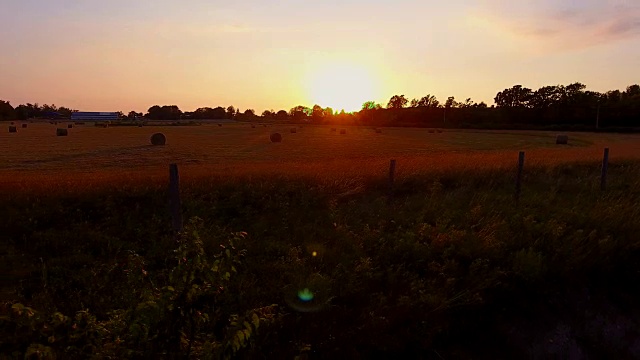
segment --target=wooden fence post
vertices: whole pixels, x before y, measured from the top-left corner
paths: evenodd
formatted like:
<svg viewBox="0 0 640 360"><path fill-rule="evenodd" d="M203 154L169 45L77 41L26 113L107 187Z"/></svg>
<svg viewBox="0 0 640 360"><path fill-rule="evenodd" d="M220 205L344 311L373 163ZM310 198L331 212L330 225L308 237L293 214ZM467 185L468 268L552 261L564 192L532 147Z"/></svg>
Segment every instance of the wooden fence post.
<svg viewBox="0 0 640 360"><path fill-rule="evenodd" d="M389 177L389 197L391 198L393 194L394 179L395 175L396 161L397 160L394 159L390 160Z"/></svg>
<svg viewBox="0 0 640 360"><path fill-rule="evenodd" d="M183 229L183 222L181 209L180 192L179 177L178 168L177 164L170 164L169 171L170 169L170 182L169 186L170 208L173 229L175 233L180 233Z"/></svg>
<svg viewBox="0 0 640 360"><path fill-rule="evenodd" d="M516 205L519 201L521 192L521 186L522 176L524 164L525 156L525 152L520 150L519 154L518 163L518 167L516 181L516 188L515 195Z"/></svg>
<svg viewBox="0 0 640 360"><path fill-rule="evenodd" d="M609 148L605 148L604 151L602 166L601 175L601 189L603 192L606 188L607 176L608 167L609 153Z"/></svg>

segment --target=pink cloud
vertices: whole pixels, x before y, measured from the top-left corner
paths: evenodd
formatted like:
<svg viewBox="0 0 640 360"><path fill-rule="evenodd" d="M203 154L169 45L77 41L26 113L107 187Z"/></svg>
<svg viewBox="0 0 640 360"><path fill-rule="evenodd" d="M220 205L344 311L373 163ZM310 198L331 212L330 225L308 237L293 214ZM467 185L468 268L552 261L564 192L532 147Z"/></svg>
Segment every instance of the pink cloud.
<svg viewBox="0 0 640 360"><path fill-rule="evenodd" d="M601 45L624 40L635 39L640 39L640 1L610 1L605 4L599 1L586 0L580 3L580 7L560 6L561 2L540 1L534 4L522 4L505 3L492 0L485 0L469 14L472 20L498 32L514 37L525 45L548 50L577 49Z"/></svg>

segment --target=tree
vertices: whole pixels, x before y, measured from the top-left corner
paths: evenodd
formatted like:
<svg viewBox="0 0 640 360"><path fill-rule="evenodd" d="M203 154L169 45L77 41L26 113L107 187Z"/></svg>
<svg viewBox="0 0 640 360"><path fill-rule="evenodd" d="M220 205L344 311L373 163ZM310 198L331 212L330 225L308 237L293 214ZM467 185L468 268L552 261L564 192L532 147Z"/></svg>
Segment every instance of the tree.
<svg viewBox="0 0 640 360"><path fill-rule="evenodd" d="M446 102L445 103L445 107L446 109L455 108L459 106L459 103L456 101L454 96L449 96L451 97L448 97Z"/></svg>
<svg viewBox="0 0 640 360"><path fill-rule="evenodd" d="M324 114L325 118L328 117L333 117L334 115L334 110L330 107L328 107L324 109Z"/></svg>
<svg viewBox="0 0 640 360"><path fill-rule="evenodd" d="M221 119L225 119L227 115L227 112L223 107L219 106L211 110L211 119L219 120Z"/></svg>
<svg viewBox="0 0 640 360"><path fill-rule="evenodd" d="M392 96L388 103L387 108L392 109L398 109L405 108L409 102L404 95L395 95L393 96Z"/></svg>
<svg viewBox="0 0 640 360"><path fill-rule="evenodd" d="M132 111L130 111L127 116L129 119L133 120L140 116L142 116L137 113L138 112Z"/></svg>
<svg viewBox="0 0 640 360"><path fill-rule="evenodd" d="M561 98L564 91L562 86L545 86L540 88L536 91L531 94L529 101L529 105L533 108L541 109L546 108L559 104Z"/></svg>
<svg viewBox="0 0 640 360"><path fill-rule="evenodd" d="M471 98L467 98L464 103L458 103L458 107L463 108L468 108L473 107L474 104Z"/></svg>
<svg viewBox="0 0 640 360"><path fill-rule="evenodd" d="M73 112L77 112L79 110L76 110L61 106L61 107L58 108L57 112L62 116L66 118L72 117L71 116Z"/></svg>
<svg viewBox="0 0 640 360"><path fill-rule="evenodd" d="M234 106L228 106L226 110L226 114L228 119L233 119L236 114L236 110Z"/></svg>
<svg viewBox="0 0 640 360"><path fill-rule="evenodd" d="M251 118L255 117L255 111L252 109L248 109L243 112L243 113L245 116L246 117Z"/></svg>
<svg viewBox="0 0 640 360"><path fill-rule="evenodd" d="M284 110L279 110L276 114L276 119L280 121L285 121L289 119L289 114Z"/></svg>
<svg viewBox="0 0 640 360"><path fill-rule="evenodd" d="M182 112L177 105L166 105L161 107L158 105L154 105L148 109L146 116L147 118L157 120L179 120L182 114Z"/></svg>
<svg viewBox="0 0 640 360"><path fill-rule="evenodd" d="M0 100L0 120L7 120L15 118L16 114L15 110L8 100L6 101Z"/></svg>
<svg viewBox="0 0 640 360"><path fill-rule="evenodd" d="M500 107L514 108L517 107L529 107L529 102L532 97L532 89L522 87L522 85L516 85L511 88L498 93L494 100L497 106Z"/></svg>
<svg viewBox="0 0 640 360"><path fill-rule="evenodd" d="M311 115L312 110L310 108L300 105L299 105L295 107L291 109L290 108L289 114L294 121L302 121L307 120L308 116Z"/></svg>
<svg viewBox="0 0 640 360"><path fill-rule="evenodd" d="M382 108L383 107L379 104L373 101L368 101L362 104L362 110L377 110Z"/></svg>
<svg viewBox="0 0 640 360"><path fill-rule="evenodd" d="M434 108L439 107L439 102L436 98L435 96L428 94L430 95L425 96L418 100L419 99L413 99L411 102L411 107L425 107Z"/></svg>
<svg viewBox="0 0 640 360"><path fill-rule="evenodd" d="M311 112L311 118L313 122L321 122L324 120L325 116L325 111L321 106L316 104L312 107Z"/></svg>
<svg viewBox="0 0 640 360"><path fill-rule="evenodd" d="M628 86L626 89L625 94L627 97L640 96L640 85L635 84L635 85Z"/></svg>

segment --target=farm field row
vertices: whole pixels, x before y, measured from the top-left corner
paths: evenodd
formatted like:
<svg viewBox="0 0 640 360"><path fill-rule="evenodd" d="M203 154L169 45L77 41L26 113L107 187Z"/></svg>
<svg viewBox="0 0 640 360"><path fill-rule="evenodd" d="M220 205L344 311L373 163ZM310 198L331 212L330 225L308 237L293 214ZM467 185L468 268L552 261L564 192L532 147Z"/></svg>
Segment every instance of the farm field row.
<svg viewBox="0 0 640 360"><path fill-rule="evenodd" d="M640 136L633 134L570 133L569 146L555 145L556 133L533 131L482 131L446 130L442 133L430 133L428 129L404 128L384 128L380 134L368 127L341 127L348 131L343 135L332 131L330 126L297 126L297 133L290 133L291 125L251 126L247 124L204 125L198 126L97 127L87 124L71 128L67 137L55 137L56 126L46 123L34 123L16 133L0 132L0 184L29 186L37 184L96 183L104 182L165 180L168 163L178 163L186 179L211 176L222 177L271 175L308 176L340 179L378 176L384 173L390 159L398 159L398 176L452 169L500 168L514 166L519 149L526 151L526 166L550 166L570 162L598 162L605 146L611 148L611 160L636 159L640 154ZM150 146L149 139L154 132L163 132L167 138L166 146ZM283 143L271 143L268 136L275 131L283 135Z"/></svg>

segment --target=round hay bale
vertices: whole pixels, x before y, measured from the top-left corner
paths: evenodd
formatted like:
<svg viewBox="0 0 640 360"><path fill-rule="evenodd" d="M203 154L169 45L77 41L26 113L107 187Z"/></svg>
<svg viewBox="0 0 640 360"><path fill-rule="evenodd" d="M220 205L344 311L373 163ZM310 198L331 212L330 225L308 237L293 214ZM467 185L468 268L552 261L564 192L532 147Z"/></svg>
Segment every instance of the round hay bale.
<svg viewBox="0 0 640 360"><path fill-rule="evenodd" d="M68 130L63 128L57 128L56 131L56 136L68 136Z"/></svg>
<svg viewBox="0 0 640 360"><path fill-rule="evenodd" d="M341 129L340 132L341 136L343 134L346 134L346 129Z"/></svg>
<svg viewBox="0 0 640 360"><path fill-rule="evenodd" d="M154 133L151 137L150 142L151 140L151 144L157 146L161 146L166 144L166 138L164 134L160 133Z"/></svg>
<svg viewBox="0 0 640 360"><path fill-rule="evenodd" d="M297 133L297 129L295 128L291 128L290 131L292 133Z"/></svg>
<svg viewBox="0 0 640 360"><path fill-rule="evenodd" d="M282 135L278 133L274 133L270 135L270 138L271 142L278 143L280 143L282 140Z"/></svg>
<svg viewBox="0 0 640 360"><path fill-rule="evenodd" d="M73 128L73 124L68 124L67 128L69 129Z"/></svg>
<svg viewBox="0 0 640 360"><path fill-rule="evenodd" d="M23 128L27 128L28 125L26 124L22 124L21 127Z"/></svg>
<svg viewBox="0 0 640 360"><path fill-rule="evenodd" d="M428 133L435 133L435 130L434 129L430 129L429 128Z"/></svg>
<svg viewBox="0 0 640 360"><path fill-rule="evenodd" d="M568 141L569 141L568 135L557 135L556 140L556 144L563 145L568 145Z"/></svg>
<svg viewBox="0 0 640 360"><path fill-rule="evenodd" d="M437 131L437 133L443 133L443 130L439 129L435 131Z"/></svg>
<svg viewBox="0 0 640 360"><path fill-rule="evenodd" d="M223 125L219 123L218 126L220 127L224 126Z"/></svg>
<svg viewBox="0 0 640 360"><path fill-rule="evenodd" d="M15 126L9 126L8 128L8 132L11 133L17 133L17 127Z"/></svg>

